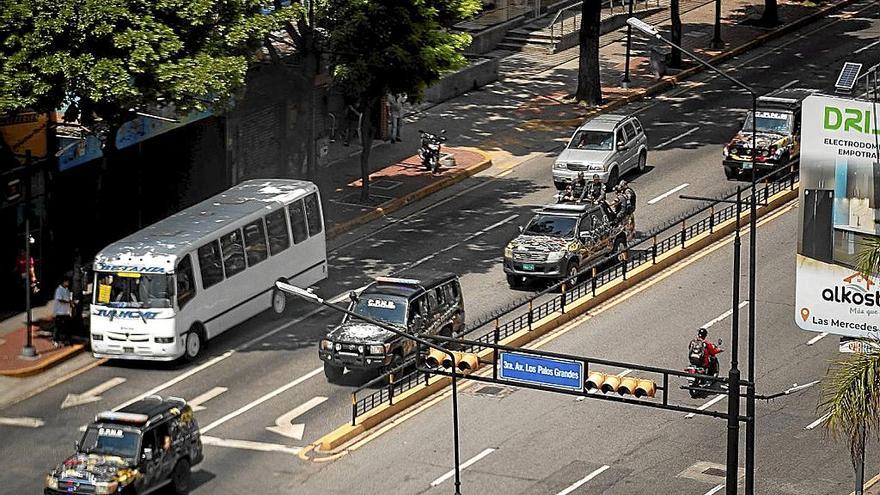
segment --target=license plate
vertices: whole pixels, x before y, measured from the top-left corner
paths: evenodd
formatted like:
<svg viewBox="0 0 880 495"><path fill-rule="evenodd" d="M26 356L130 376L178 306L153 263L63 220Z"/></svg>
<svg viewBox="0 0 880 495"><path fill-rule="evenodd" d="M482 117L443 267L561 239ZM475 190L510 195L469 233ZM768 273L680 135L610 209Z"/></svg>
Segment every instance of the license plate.
<svg viewBox="0 0 880 495"><path fill-rule="evenodd" d="M534 271L535 267L535 265L530 263L522 264L523 270L528 271Z"/></svg>
<svg viewBox="0 0 880 495"><path fill-rule="evenodd" d="M752 166L751 162L744 162L742 166L743 169L745 170L749 170L753 167Z"/></svg>
<svg viewBox="0 0 880 495"><path fill-rule="evenodd" d="M124 347L123 350L124 353L133 354L134 352L134 348L132 347Z"/></svg>

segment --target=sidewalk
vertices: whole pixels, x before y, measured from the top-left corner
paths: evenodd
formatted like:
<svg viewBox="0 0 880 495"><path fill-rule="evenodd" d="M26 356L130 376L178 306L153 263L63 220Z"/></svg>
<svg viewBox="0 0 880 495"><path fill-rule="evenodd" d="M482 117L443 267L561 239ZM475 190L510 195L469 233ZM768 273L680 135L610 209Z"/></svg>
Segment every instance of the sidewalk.
<svg viewBox="0 0 880 495"><path fill-rule="evenodd" d="M492 52L493 56L501 57L500 81L441 104L408 114L402 127L402 143L375 142L370 156L371 200L367 205L359 202L360 159L358 146L343 147L341 143L331 143L330 156L337 158L320 169L318 183L325 200L325 219L328 237L333 238L487 169L494 175L512 168L533 156L546 153L577 124L589 116L618 108L631 101L662 92L702 69L693 67L658 81L654 77L649 64L650 46L644 36L634 33L630 66L630 88L625 90L619 86L625 66L625 28L602 36L600 43L601 82L604 104L597 108L585 108L565 99L576 89L578 47L555 54ZM748 24L761 13L754 0L728 0L723 3L722 36L726 46L721 50L710 50L715 6L714 0L681 0L684 47L717 62L751 49L828 14L830 8L848 4L854 0L837 0L820 4L787 0L779 0L779 14L784 24L774 29L759 28ZM20 315L0 323L0 375L31 374L42 371L82 350L82 345L54 350L46 339L34 339L40 357L33 362L18 358L24 337L24 317ZM442 149L454 155L455 165L434 176L420 168L415 154L419 143L418 129L434 131L447 128L448 145ZM643 19L659 27L668 36L668 9Z"/></svg>

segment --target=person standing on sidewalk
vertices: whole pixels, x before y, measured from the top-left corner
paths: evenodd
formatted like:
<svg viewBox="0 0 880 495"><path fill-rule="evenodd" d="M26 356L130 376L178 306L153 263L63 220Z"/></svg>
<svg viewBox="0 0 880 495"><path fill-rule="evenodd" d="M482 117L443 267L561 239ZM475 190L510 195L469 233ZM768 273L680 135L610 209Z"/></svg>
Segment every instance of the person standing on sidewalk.
<svg viewBox="0 0 880 495"><path fill-rule="evenodd" d="M64 276L60 285L56 288L54 296L54 327L53 340L56 346L69 344L69 336L71 313L73 302L70 289L70 277Z"/></svg>
<svg viewBox="0 0 880 495"><path fill-rule="evenodd" d="M400 135L401 122L403 110L403 106L407 98L406 94L389 94L386 99L391 129L389 137L389 142L401 142Z"/></svg>

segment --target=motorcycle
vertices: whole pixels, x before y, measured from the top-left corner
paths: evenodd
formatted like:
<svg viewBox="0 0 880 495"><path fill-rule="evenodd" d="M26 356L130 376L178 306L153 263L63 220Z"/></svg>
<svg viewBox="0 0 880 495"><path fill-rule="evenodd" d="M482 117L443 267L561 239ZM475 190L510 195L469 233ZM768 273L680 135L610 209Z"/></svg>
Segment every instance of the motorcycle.
<svg viewBox="0 0 880 495"><path fill-rule="evenodd" d="M446 141L445 133L445 129L440 131L440 135L433 134L419 129L420 137L420 146L418 154L425 169L435 174L438 173L441 147L441 143Z"/></svg>
<svg viewBox="0 0 880 495"><path fill-rule="evenodd" d="M726 384L720 384L717 380L719 367L717 357L712 355L710 358L710 365L708 369L701 365L689 364L685 371L693 376L687 378L687 386L681 387L688 390L691 397L695 399L704 397L714 393L722 392L727 389ZM720 348L722 344L722 339L719 339L715 345ZM711 376L711 379L705 378L705 376Z"/></svg>

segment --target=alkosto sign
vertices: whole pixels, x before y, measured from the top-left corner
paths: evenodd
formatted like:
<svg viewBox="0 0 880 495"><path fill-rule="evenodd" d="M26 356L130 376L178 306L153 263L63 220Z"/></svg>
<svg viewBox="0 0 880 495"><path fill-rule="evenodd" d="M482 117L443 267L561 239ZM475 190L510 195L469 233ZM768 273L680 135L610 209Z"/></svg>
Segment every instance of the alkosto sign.
<svg viewBox="0 0 880 495"><path fill-rule="evenodd" d="M804 101L802 109L802 140L800 162L800 212L797 257L797 275L795 321L801 329L855 337L880 336L880 282L875 274L866 278L856 270L858 253L864 250L866 241L880 236L880 166L878 162L879 120L874 103L826 96L809 96Z"/></svg>

